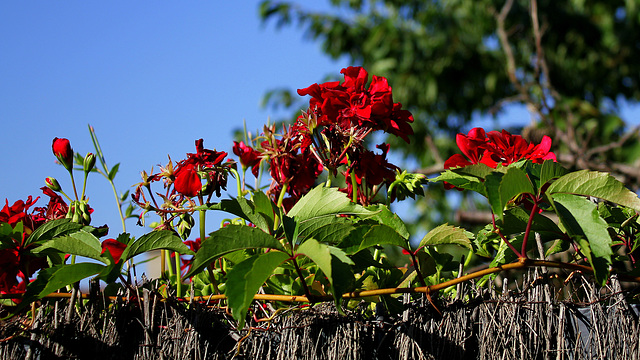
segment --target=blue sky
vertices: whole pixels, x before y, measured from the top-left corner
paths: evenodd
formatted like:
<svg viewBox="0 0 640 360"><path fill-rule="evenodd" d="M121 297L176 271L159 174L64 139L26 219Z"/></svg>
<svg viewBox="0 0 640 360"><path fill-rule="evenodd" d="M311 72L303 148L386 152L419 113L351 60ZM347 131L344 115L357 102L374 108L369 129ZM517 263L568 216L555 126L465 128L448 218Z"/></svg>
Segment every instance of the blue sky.
<svg viewBox="0 0 640 360"><path fill-rule="evenodd" d="M262 97L267 90L278 87L301 88L323 80L324 74L335 73L348 64L344 61L334 61L321 53L319 44L305 39L300 29L293 27L277 30L273 24L262 25L258 15L258 1L211 1L177 2L118 1L0 2L0 119L2 126L1 150L3 174L0 178L0 199L8 198L9 202L39 194L47 176L55 176L70 194L70 181L63 168L57 165L50 149L53 137L68 137L75 151L82 153L93 152L87 124L95 128L109 165L122 164L115 183L121 192L140 181L140 171L166 163L168 154L175 160L183 159L186 153L195 151L194 141L203 137L205 147L231 153L232 133L245 119L250 130L262 129L269 116L278 116L273 110L259 107ZM109 237L115 237L121 229L110 187L103 177L90 176L87 192L94 208L93 225L109 224L113 227ZM145 232L129 222L127 230L135 235ZM328 7L324 2L307 2L303 6Z"/></svg>

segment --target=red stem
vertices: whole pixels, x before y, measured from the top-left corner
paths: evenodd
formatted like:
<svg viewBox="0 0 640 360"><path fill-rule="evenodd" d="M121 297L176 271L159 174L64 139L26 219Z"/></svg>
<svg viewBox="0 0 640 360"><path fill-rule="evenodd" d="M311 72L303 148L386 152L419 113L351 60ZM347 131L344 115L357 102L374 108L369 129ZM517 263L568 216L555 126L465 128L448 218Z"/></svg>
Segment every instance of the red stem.
<svg viewBox="0 0 640 360"><path fill-rule="evenodd" d="M529 236L531 231L531 227L533 222L534 217L538 210L538 203L539 203L537 198L533 196L531 196L531 197L533 201L533 206L525 231L522 244L521 257L521 258L526 259L528 258L526 252L526 248Z"/></svg>

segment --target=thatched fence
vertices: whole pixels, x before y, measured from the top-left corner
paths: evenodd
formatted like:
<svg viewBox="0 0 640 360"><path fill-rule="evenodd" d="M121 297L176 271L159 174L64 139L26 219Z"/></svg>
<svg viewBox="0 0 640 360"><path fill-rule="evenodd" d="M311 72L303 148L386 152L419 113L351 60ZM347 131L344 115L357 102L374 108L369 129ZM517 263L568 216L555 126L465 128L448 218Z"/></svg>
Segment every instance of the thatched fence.
<svg viewBox="0 0 640 360"><path fill-rule="evenodd" d="M332 305L325 304L279 311L270 319L264 319L267 311L258 313L248 321L249 328L238 330L223 308L200 303L163 301L146 291L145 299L118 302L92 301L80 307L67 301L52 301L41 304L35 317L16 317L2 322L1 359L300 359L609 359L640 359L640 328L638 322L638 307L628 300L633 297L632 289L623 291L615 277L606 288L598 288L578 275L561 287L551 285L562 281L538 276L537 272L529 272L517 286L502 282L500 291L490 290L496 286L482 287L468 286L461 288L456 299L434 300L441 314L425 299L409 301L409 295L404 295L404 311L394 316L380 312L373 318L364 318L358 310L347 312L346 316L338 315Z"/></svg>

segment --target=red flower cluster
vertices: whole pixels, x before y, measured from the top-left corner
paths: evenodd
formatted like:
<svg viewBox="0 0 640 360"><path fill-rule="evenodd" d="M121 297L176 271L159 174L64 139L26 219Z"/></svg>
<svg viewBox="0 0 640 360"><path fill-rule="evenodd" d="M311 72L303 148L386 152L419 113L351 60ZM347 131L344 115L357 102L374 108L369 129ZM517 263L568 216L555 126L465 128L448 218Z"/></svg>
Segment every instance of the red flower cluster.
<svg viewBox="0 0 640 360"><path fill-rule="evenodd" d="M341 70L344 77L344 82L328 82L321 84L314 84L304 89L299 89L298 94L302 96L307 95L312 95L309 106L310 110L317 118L317 126L335 126L344 131L355 128L367 132L381 130L400 137L409 143L408 135L414 134L410 124L414 120L410 112L402 109L402 104L393 102L391 87L385 77L373 76L371 83L367 87L368 75L366 70L361 67L349 67ZM313 132L314 128L308 128L309 132Z"/></svg>
<svg viewBox="0 0 640 360"><path fill-rule="evenodd" d="M263 141L261 145L263 150L262 156L269 159L272 184L268 193L274 201L279 195L283 188L286 187L286 191L290 196L286 208L290 207L301 197L309 191L323 170L323 166L311 155L311 151L309 147L303 147L301 141L302 139L293 127L285 128L286 133L279 138L276 138L275 129L275 127L265 127L265 136L267 140Z"/></svg>
<svg viewBox="0 0 640 360"><path fill-rule="evenodd" d="M522 159L528 159L535 163L541 163L546 160L551 160L556 161L556 157L554 153L550 151L552 141L548 136L544 136L540 144L535 145L526 141L521 135L513 135L505 130L500 131L491 131L487 133L481 128L472 128L467 135L460 133L456 135L456 143L464 155L460 154L455 154L445 161L444 165L445 169L482 163L495 169L499 163L505 166L516 162Z"/></svg>
<svg viewBox="0 0 640 360"><path fill-rule="evenodd" d="M399 168L387 161L386 157L389 150L389 145L384 143L376 146L378 149L382 150L382 154L377 154L372 151L367 150L356 153L356 157L352 161L351 165L347 170L345 175L348 180L351 172L353 172L358 186L358 193L357 198L359 203L366 206L370 204L380 188L380 184L390 184L395 180L396 172ZM347 187L341 190L347 193L351 198L353 195L353 187L351 182L347 181Z"/></svg>
<svg viewBox="0 0 640 360"><path fill-rule="evenodd" d="M0 294L7 294L20 293L24 292L31 276L37 271L47 266L45 258L32 256L29 252L34 245L27 245L26 240L30 234L47 221L66 217L67 204L47 187L43 187L43 192L51 198L47 207L37 207L29 214L29 209L36 203L39 198L33 199L30 195L26 201L19 200L10 206L7 199L4 206L0 212L0 224L6 223L14 229L18 223L22 223L23 229L21 234L14 233L1 239L0 262Z"/></svg>

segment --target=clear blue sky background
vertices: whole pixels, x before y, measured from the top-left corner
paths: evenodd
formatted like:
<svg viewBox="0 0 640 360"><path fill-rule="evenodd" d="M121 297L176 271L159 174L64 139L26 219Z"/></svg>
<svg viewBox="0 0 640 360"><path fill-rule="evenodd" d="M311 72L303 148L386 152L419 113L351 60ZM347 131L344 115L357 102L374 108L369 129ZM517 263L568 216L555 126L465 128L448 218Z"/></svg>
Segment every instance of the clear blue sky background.
<svg viewBox="0 0 640 360"><path fill-rule="evenodd" d="M335 73L348 64L344 61L335 62L321 53L319 44L305 39L301 30L294 26L277 31L273 23L262 25L258 15L258 1L200 1L186 2L118 1L71 1L31 2L5 1L0 4L0 104L2 171L0 178L0 200L8 198L9 202L40 194L46 176L55 176L70 195L70 182L64 169L56 164L51 151L53 137L68 137L74 150L83 154L94 152L86 124L95 128L109 165L122 164L115 180L120 192L140 181L140 171L166 164L168 155L175 160L183 159L186 152L195 152L194 140L203 138L205 147L231 153L232 133L245 119L250 130L260 129L275 112L259 107L266 90L278 87L301 88L323 80L324 74ZM114 238L122 230L110 187L104 177L91 175L87 191L94 211L93 225L109 224L112 230L109 236ZM300 2L307 8L328 8L327 2ZM130 221L126 230L138 236L145 232ZM236 186L232 182L229 187L232 193ZM211 222L211 232L217 225Z"/></svg>

